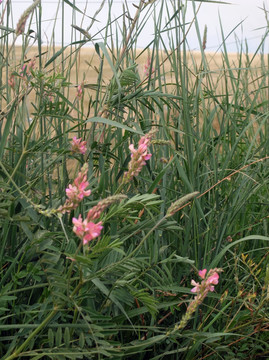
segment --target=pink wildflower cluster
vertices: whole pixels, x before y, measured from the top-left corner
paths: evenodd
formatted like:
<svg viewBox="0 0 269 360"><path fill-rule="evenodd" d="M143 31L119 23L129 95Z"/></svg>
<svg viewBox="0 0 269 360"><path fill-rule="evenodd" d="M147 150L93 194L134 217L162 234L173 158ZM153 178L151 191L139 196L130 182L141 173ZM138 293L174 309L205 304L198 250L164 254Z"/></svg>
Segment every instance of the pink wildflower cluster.
<svg viewBox="0 0 269 360"><path fill-rule="evenodd" d="M83 220L80 214L77 220L75 217L72 220L72 221L74 225L73 230L78 237L83 240L83 244L85 245L86 244L90 241L99 236L100 236L101 230L103 229L102 222L94 223L86 218L87 219Z"/></svg>
<svg viewBox="0 0 269 360"><path fill-rule="evenodd" d="M87 142L86 141L82 141L82 139L80 138L73 137L71 144L71 151L74 153L80 153L84 155L85 154L87 150L86 145Z"/></svg>
<svg viewBox="0 0 269 360"><path fill-rule="evenodd" d="M87 180L87 178L88 164L84 164L76 179L74 181L73 185L69 184L68 188L66 190L67 199L64 205L59 208L58 211L62 213L69 212L73 209L77 208L79 203L83 200L83 198L88 196L91 194L91 190L86 190L89 184Z"/></svg>
<svg viewBox="0 0 269 360"><path fill-rule="evenodd" d="M153 133L152 131L144 136L140 139L138 145L138 149L135 149L133 144L130 144L129 148L131 152L131 160L128 165L128 170L124 175L123 180L123 184L124 184L130 181L133 177L138 175L141 172L142 168L146 163L146 161L150 159L152 155L151 153L148 153L148 146L150 145Z"/></svg>
<svg viewBox="0 0 269 360"><path fill-rule="evenodd" d="M82 218L80 213L78 218L73 217L72 221L74 226L73 225L73 230L76 235L82 240L84 245L100 235L103 228L101 220L97 223L93 222L94 220L98 219L103 211L108 207L116 202L121 201L127 197L124 195L114 195L102 200L88 212L86 219ZM56 211L63 214L77 208L79 204L83 199L85 197L91 195L91 190L86 190L89 184L87 180L88 164L86 163L81 169L77 177L71 185L70 183L66 191L67 199L64 205L57 209ZM73 261L75 259L69 258Z"/></svg>
<svg viewBox="0 0 269 360"><path fill-rule="evenodd" d="M81 215L79 215L78 219L74 218L73 217L72 221L74 225L73 230L77 236L83 240L84 245L93 239L99 236L103 227L101 221L94 223L93 220L100 218L101 213L107 208L114 203L125 199L127 197L124 195L115 195L99 201L97 205L90 209L85 220L82 219Z"/></svg>
<svg viewBox="0 0 269 360"><path fill-rule="evenodd" d="M209 292L214 291L214 286L218 284L219 278L219 274L223 269L215 268L208 271L208 274L206 269L200 270L198 274L202 280L201 283L196 282L192 279L191 284L195 287L190 291L197 294L195 297L190 303L185 314L179 324L175 326L174 331L176 331L184 328L191 317L198 307L203 301Z"/></svg>
<svg viewBox="0 0 269 360"><path fill-rule="evenodd" d="M195 288L191 289L191 292L199 294L206 292L207 294L209 291L213 292L214 290L214 285L216 285L218 284L219 276L217 271L210 270L206 278L206 275L207 269L202 269L204 270L200 270L198 273L201 279L203 279L203 282L202 280L201 284L196 282L193 280L192 279L191 283L194 287Z"/></svg>
<svg viewBox="0 0 269 360"><path fill-rule="evenodd" d="M145 65L144 66L144 73L147 78L150 74L151 60L150 56L149 56ZM154 73L155 70L152 66L151 70L151 74Z"/></svg>

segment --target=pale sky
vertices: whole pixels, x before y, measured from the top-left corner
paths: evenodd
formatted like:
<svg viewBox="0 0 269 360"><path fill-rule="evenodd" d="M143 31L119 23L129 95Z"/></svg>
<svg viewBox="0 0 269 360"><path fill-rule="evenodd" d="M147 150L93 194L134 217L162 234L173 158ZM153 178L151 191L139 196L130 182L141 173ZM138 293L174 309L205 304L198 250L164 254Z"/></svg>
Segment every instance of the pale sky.
<svg viewBox="0 0 269 360"><path fill-rule="evenodd" d="M243 24L237 28L236 35L239 40L243 40L247 39L249 52L254 52L257 48L267 28L267 23L265 13L269 16L269 0L226 0L230 5L222 4L202 3L198 16L199 27L202 35L205 25L207 25L207 51L215 51L221 44L221 34L219 20L220 16L225 36L243 20ZM43 36L42 38L44 42L51 38L51 33L57 9L58 3L62 4L62 0L42 0ZM153 38L154 27L153 26L153 20L149 20L137 43L137 47L142 48L146 46ZM22 12L29 7L33 1L11 0L14 22L14 28ZM74 3L83 12L87 2L87 15L92 17L100 6L101 0L94 1L90 0L78 0ZM72 8L65 2L65 12L64 17L65 27L64 34L66 45L70 42L71 27L72 19ZM89 31L92 36L100 29L105 26L108 16L108 1L106 1L104 6L97 18L100 22L95 24ZM111 15L113 19L119 16L123 13L122 0L114 0L112 6ZM190 49L194 50L199 48L194 25L187 38ZM57 45L61 43L61 20L62 14L60 5L55 29ZM233 52L237 51L235 32L226 39L228 51ZM193 16L193 5L192 1L187 1L187 21L191 21ZM127 3L132 16L133 16L136 10L132 4L138 4L139 0L127 0ZM77 12L75 25L81 26L81 15ZM85 17L82 26L84 29L91 23L90 19ZM162 0L158 0L155 4L157 15ZM171 3L179 0L166 0L167 6L172 9ZM269 52L269 42L267 41L263 51ZM200 5L199 1L194 1L196 8ZM163 21L167 20L167 16L163 13ZM181 3L185 4L187 0L181 0ZM95 41L101 41L100 37ZM122 23L121 18L118 23ZM73 0L69 0L72 4Z"/></svg>

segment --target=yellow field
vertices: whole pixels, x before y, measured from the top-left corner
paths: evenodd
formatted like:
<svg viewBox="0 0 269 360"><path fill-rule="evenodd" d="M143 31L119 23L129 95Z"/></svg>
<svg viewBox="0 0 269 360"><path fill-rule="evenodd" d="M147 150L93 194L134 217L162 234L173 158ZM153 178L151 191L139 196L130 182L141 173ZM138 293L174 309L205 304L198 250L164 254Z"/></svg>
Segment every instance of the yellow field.
<svg viewBox="0 0 269 360"><path fill-rule="evenodd" d="M98 71L100 63L100 58L96 53L94 48L82 48L77 54L76 62L74 55L70 56L70 47L64 51L64 62L62 66L62 54L57 58L54 63L44 69L46 75L52 74L51 70L53 66L60 74L63 66L65 70L64 72L70 84L65 92L70 102L76 102L77 86L83 81L86 86L97 85ZM229 59L231 72L224 69L223 60L223 55L220 53L207 53L206 56L209 69L210 77L204 76L204 69L200 52L193 52L188 54L187 66L188 68L188 80L190 83L200 79L202 80L202 85L206 89L209 85L209 78L210 78L210 87L214 89L215 94L222 93L224 82L228 80L228 88L231 97L233 96L232 89L230 85L229 77L233 76L237 77L239 59L237 54L229 54ZM141 54L141 51L137 51L136 62L138 66L138 70L141 80L145 79L144 67L148 60L149 53L146 51ZM10 70L15 69L19 72L19 65L23 64L20 47L16 47L14 53L9 56L14 60L9 62ZM164 70L166 73L166 81L173 84L176 75L171 70L169 60L164 53L160 53L160 57L164 62ZM258 82L250 78L250 71L243 68L242 73L246 73L245 80L250 94L254 92ZM113 74L110 66L105 59L103 73L103 83L104 87L108 84ZM43 47L42 66L48 61L59 48L53 50ZM32 47L27 53L24 62L34 58L38 56L38 48ZM259 56L257 56L251 65L255 73L254 78L258 78L260 62ZM87 88L88 93L85 97L84 108L85 115L87 112L89 95L94 95L94 91ZM28 97L29 112L31 113L32 109L31 102L35 103L35 92L31 91ZM70 68L70 63L74 63L69 77L66 70ZM172 85L168 89L169 92L173 93L176 87ZM247 58L243 57L242 64L245 64ZM39 63L37 58L36 63Z"/></svg>

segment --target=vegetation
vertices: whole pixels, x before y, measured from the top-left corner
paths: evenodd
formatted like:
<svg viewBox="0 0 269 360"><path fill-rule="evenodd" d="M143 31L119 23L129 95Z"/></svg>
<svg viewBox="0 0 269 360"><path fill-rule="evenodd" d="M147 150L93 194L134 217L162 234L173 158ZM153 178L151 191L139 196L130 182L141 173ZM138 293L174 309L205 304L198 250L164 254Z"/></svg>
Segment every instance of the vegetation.
<svg viewBox="0 0 269 360"><path fill-rule="evenodd" d="M216 71L212 71L212 58L206 52L206 32L202 38L196 16L190 24L185 21L186 7L175 1L157 1L144 1L137 2L135 16L131 17L127 5L116 23L112 18L110 5L106 29L90 35L91 26L99 13L95 14L90 26L73 23L72 38L69 45L56 49L53 36L46 48L42 42L42 3L37 0L25 12L16 26L12 26L12 1L4 0L1 6L1 29L0 202L0 359L187 359L269 359L268 335L269 327L268 309L269 285L268 247L269 243L268 216L269 83L268 62L261 43L255 55L244 53L240 43L236 61L231 62L223 36L221 65ZM136 48L140 31L154 17L155 39L142 51ZM195 26L200 44L200 61L188 48L188 29ZM94 45L95 56L86 60L88 69L83 74L79 69L82 47ZM59 5L72 8L73 15L82 11L76 1L59 0ZM94 83L87 81L87 71L96 74ZM16 46L18 37L22 42L19 53ZM187 4L198 9L198 1Z"/></svg>

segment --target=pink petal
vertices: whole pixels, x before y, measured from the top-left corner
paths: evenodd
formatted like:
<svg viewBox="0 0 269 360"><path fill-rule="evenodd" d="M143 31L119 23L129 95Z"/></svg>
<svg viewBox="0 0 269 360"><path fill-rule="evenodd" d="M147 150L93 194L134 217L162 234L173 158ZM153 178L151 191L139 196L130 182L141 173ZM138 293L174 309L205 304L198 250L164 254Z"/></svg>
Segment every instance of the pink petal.
<svg viewBox="0 0 269 360"><path fill-rule="evenodd" d="M201 285L193 280L191 280L191 285L195 286L193 287L195 288L191 289L191 292L195 293L199 292L200 286Z"/></svg>
<svg viewBox="0 0 269 360"><path fill-rule="evenodd" d="M132 151L130 152L134 154L136 151L133 144L130 144L129 146L129 150Z"/></svg>
<svg viewBox="0 0 269 360"><path fill-rule="evenodd" d="M203 279L205 279L205 274L206 276L207 269L202 269L204 270L201 270L198 272L199 276Z"/></svg>
<svg viewBox="0 0 269 360"><path fill-rule="evenodd" d="M217 272L214 273L214 274L210 276L207 280L207 283L217 285L219 280L219 276Z"/></svg>

